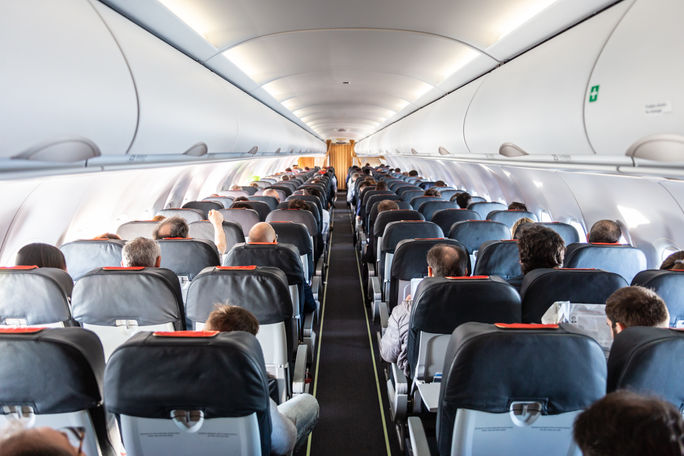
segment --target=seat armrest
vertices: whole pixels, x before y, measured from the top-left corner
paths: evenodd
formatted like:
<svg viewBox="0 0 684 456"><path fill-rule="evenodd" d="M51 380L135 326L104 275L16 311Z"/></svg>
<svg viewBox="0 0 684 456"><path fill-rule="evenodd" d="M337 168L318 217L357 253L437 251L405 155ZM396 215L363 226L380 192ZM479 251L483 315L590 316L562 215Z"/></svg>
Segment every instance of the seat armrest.
<svg viewBox="0 0 684 456"><path fill-rule="evenodd" d="M317 312L318 314L318 309L320 306L319 293L321 282L321 277L319 276L315 276L312 278L311 285L311 290L317 305Z"/></svg>
<svg viewBox="0 0 684 456"><path fill-rule="evenodd" d="M321 277L323 272L323 267L324 261L323 259L324 255L321 255L318 260L315 266L315 275Z"/></svg>
<svg viewBox="0 0 684 456"><path fill-rule="evenodd" d="M394 383L396 392L400 394L407 394L409 390L409 384L408 380L396 363L392 363L390 367L391 371L392 378L394 379Z"/></svg>
<svg viewBox="0 0 684 456"><path fill-rule="evenodd" d="M431 456L431 454L423 425L419 417L413 416L408 418L408 428L412 454L414 456Z"/></svg>
<svg viewBox="0 0 684 456"><path fill-rule="evenodd" d="M386 303L381 301L378 305L378 311L380 322L381 330L383 334L388 325L389 313Z"/></svg>
<svg viewBox="0 0 684 456"><path fill-rule="evenodd" d="M293 386L292 388L293 394L301 394L305 392L307 387L306 382L306 372L307 352L308 348L306 344L300 344L297 349L294 366L293 377Z"/></svg>

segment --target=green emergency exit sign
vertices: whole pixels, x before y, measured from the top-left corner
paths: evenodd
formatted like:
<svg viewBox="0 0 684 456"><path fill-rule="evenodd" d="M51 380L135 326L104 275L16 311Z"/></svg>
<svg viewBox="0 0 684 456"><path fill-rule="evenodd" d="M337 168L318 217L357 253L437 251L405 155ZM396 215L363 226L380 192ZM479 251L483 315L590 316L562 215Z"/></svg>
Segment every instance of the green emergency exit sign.
<svg viewBox="0 0 684 456"><path fill-rule="evenodd" d="M598 97L599 89L600 85L594 85L596 86L592 86L590 90L589 100L590 104L592 102L596 102Z"/></svg>

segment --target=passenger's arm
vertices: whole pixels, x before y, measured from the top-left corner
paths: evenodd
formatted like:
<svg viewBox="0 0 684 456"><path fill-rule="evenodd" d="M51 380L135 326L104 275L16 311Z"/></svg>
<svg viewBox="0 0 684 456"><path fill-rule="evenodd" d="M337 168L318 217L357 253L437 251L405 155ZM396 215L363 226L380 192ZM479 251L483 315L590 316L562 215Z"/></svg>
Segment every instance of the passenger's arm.
<svg viewBox="0 0 684 456"><path fill-rule="evenodd" d="M227 246L225 233L222 226L223 218L222 214L218 211L214 210L210 210L208 214L208 218L213 226L214 230L214 242L220 254L224 254Z"/></svg>
<svg viewBox="0 0 684 456"><path fill-rule="evenodd" d="M397 306L390 315L387 327L381 339L380 346L380 353L383 360L389 363L396 363L401 349L401 343L399 322L401 310L401 306Z"/></svg>

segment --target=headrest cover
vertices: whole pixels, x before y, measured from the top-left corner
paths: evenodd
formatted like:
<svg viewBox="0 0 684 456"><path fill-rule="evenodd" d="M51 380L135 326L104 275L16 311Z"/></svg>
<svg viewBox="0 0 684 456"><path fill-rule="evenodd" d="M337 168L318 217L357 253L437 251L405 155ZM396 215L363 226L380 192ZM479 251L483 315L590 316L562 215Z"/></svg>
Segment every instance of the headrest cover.
<svg viewBox="0 0 684 456"><path fill-rule="evenodd" d="M271 428L267 379L262 351L256 338L249 333L237 331L204 338L154 337L150 332L140 332L116 349L110 358L105 371L105 401L109 412L140 417L168 419L172 409L202 409L207 419L222 417L240 417L256 412L261 433L267 437L262 439L262 447L268 455Z"/></svg>
<svg viewBox="0 0 684 456"><path fill-rule="evenodd" d="M536 401L542 403L542 414L551 415L584 409L604 395L606 375L605 357L598 343L588 336L575 332L568 328L517 330L500 329L493 325L471 322L459 326L452 334L446 352L438 414L439 446L442 454L451 447L451 434L457 409L467 409L495 413L507 413L512 401Z"/></svg>
<svg viewBox="0 0 684 456"><path fill-rule="evenodd" d="M102 380L104 365L103 349L98 337L92 332L79 328L64 328L34 329L30 332L22 331L0 332L0 405L31 405L37 414L65 413L93 408L101 402Z"/></svg>
<svg viewBox="0 0 684 456"><path fill-rule="evenodd" d="M71 278L65 271L55 268L22 268L14 268L0 269L0 324L4 324L5 319L25 319L28 326L70 321L71 317L68 305L68 298L72 291L73 283Z"/></svg>
<svg viewBox="0 0 684 456"><path fill-rule="evenodd" d="M238 244L231 249L224 259L223 264L227 266L247 266L251 265L276 267L285 272L289 284L300 284L304 282L304 273L299 254L295 247L288 244L263 244L252 243L248 244Z"/></svg>
<svg viewBox="0 0 684 456"><path fill-rule="evenodd" d="M220 265L220 258L217 250L215 246L212 242L201 239L164 239L158 241L161 251L161 266L169 269L179 276L186 276L191 280L205 267Z"/></svg>
<svg viewBox="0 0 684 456"><path fill-rule="evenodd" d="M682 411L684 404L684 389L679 380L684 378L684 332L673 329L646 327L628 327L616 336L610 352L608 363L608 370L607 391L611 392L620 389L628 389L639 393L659 396L669 401Z"/></svg>

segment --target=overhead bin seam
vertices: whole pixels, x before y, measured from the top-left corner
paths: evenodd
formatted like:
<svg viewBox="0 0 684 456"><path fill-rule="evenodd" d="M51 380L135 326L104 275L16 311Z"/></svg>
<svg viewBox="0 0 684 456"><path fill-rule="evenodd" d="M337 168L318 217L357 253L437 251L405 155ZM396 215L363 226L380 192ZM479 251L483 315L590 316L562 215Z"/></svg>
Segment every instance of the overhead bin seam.
<svg viewBox="0 0 684 456"><path fill-rule="evenodd" d="M128 147L124 153L124 155L128 155L134 143L138 133L140 121L140 99L138 89L134 75L128 59L114 33L95 6L91 0L88 2L96 14L100 19L112 38L120 52L129 72L133 86L136 100L136 122L134 132Z"/></svg>
<svg viewBox="0 0 684 456"><path fill-rule="evenodd" d="M608 35L603 43L600 47L597 55L588 74L583 96L582 109L582 122L583 128L587 142L593 153L597 156L597 153L593 145L587 129L586 116L587 95L590 83L597 64L601 57L606 46L619 26L636 2L636 0L632 0L632 3L625 10ZM637 166L633 157L632 157L633 166ZM618 3L611 4L610 7L614 6Z"/></svg>

